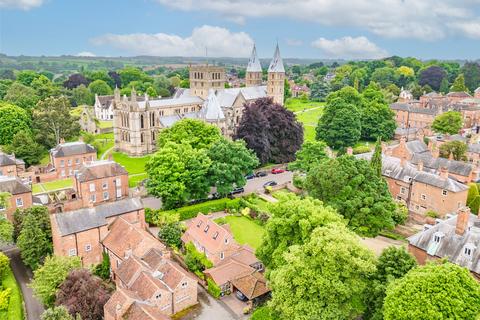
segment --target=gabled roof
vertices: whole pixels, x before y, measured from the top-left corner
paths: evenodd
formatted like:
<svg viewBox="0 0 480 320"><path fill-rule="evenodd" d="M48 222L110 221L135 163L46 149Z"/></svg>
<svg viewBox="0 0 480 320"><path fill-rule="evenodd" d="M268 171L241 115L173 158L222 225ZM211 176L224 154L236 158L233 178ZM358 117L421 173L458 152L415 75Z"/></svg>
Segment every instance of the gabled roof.
<svg viewBox="0 0 480 320"><path fill-rule="evenodd" d="M278 44L277 43L276 48L274 54L274 56L269 66L268 71L269 72L277 72L284 73L285 71L282 58L281 58Z"/></svg>
<svg viewBox="0 0 480 320"><path fill-rule="evenodd" d="M11 157L4 153L0 152L0 166L4 166L15 165L17 164L15 160Z"/></svg>
<svg viewBox="0 0 480 320"><path fill-rule="evenodd" d="M263 275L257 271L235 278L232 282L232 285L242 292L249 300L259 297L271 291L267 286L266 281Z"/></svg>
<svg viewBox="0 0 480 320"><path fill-rule="evenodd" d="M116 216L130 212L143 209L143 205L140 198L129 198L125 199L103 204L90 208L86 208L52 215L56 222L61 235L64 236L106 225L107 225L107 218Z"/></svg>
<svg viewBox="0 0 480 320"><path fill-rule="evenodd" d="M207 98L204 102L202 109L200 111L200 116L207 121L223 120L225 117L214 90L211 89Z"/></svg>
<svg viewBox="0 0 480 320"><path fill-rule="evenodd" d="M256 48L255 44L254 43L249 61L247 67L246 72L262 72L262 68L259 60L257 55Z"/></svg>
<svg viewBox="0 0 480 320"><path fill-rule="evenodd" d="M55 157L61 157L77 155L85 154L90 153L95 153L96 151L94 147L90 145L80 141L76 141L78 142L72 142L62 143L56 146L55 148L51 149L52 156Z"/></svg>
<svg viewBox="0 0 480 320"><path fill-rule="evenodd" d="M443 167L446 167L450 173L457 174L463 176L468 177L475 168L476 167L472 164L461 161L451 160L445 158L439 157L433 157L430 152L423 153L415 153L410 161L414 164L418 164L419 162L423 162L423 166L434 170L439 170Z"/></svg>
<svg viewBox="0 0 480 320"><path fill-rule="evenodd" d="M14 195L26 193L31 193L31 189L23 184L19 178L15 177L4 176L0 176L0 192L5 192Z"/></svg>
<svg viewBox="0 0 480 320"><path fill-rule="evenodd" d="M209 275L214 281L219 286L231 281L236 278L253 272L256 270L248 265L230 259L229 261L216 267L211 268L204 271L204 273Z"/></svg>
<svg viewBox="0 0 480 320"><path fill-rule="evenodd" d="M470 213L469 218L468 225L463 235L459 235L455 233L456 226L458 215L455 215L439 223L408 238L410 244L425 251L432 256L436 256L441 258L446 257L449 261L466 268L480 275L480 217ZM472 257L465 255L464 248L469 245L473 245L472 250ZM435 235L440 236L440 241L436 242L434 238Z"/></svg>
<svg viewBox="0 0 480 320"><path fill-rule="evenodd" d="M123 166L113 161L109 160L100 160L88 164L84 164L76 175L77 181L83 182L90 181L103 178L112 177L123 175L128 175L128 173Z"/></svg>

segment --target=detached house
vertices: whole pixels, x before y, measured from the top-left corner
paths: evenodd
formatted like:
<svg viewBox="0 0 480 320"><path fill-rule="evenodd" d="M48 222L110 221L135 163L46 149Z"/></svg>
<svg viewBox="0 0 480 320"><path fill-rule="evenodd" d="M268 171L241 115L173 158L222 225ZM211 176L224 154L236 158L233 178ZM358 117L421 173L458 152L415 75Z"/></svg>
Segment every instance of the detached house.
<svg viewBox="0 0 480 320"><path fill-rule="evenodd" d="M425 225L424 230L408 238L409 244L408 249L415 257L420 264L424 264L430 260L446 258L451 262L466 268L480 281L480 217L470 213L470 209L466 207L461 207L458 211L456 215L449 215L445 221L437 221L436 225Z"/></svg>
<svg viewBox="0 0 480 320"><path fill-rule="evenodd" d="M80 169L82 165L96 160L97 156L96 151L94 147L81 141L76 142L62 142L50 151L50 160L53 167L57 173L57 178L66 178L74 175L76 171Z"/></svg>
<svg viewBox="0 0 480 320"><path fill-rule="evenodd" d="M28 186L24 185L20 179L16 177L6 176L0 176L0 193L9 193L9 198L7 207L0 207L0 214L3 214L9 221L13 221L13 213L18 209L25 209L31 207L33 203L32 191Z"/></svg>

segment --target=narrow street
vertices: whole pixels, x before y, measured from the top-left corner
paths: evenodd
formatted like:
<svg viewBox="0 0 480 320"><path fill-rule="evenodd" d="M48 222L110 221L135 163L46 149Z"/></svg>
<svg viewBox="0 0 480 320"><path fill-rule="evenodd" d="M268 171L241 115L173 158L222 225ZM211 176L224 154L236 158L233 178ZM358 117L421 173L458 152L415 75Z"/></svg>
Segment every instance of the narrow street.
<svg viewBox="0 0 480 320"><path fill-rule="evenodd" d="M26 319L31 320L39 320L42 313L43 313L44 309L42 305L38 299L33 295L33 290L26 285L30 283L32 277L32 273L23 263L20 256L20 252L17 247L13 247L3 252L10 258L10 263L15 277L21 288L22 293L27 315Z"/></svg>

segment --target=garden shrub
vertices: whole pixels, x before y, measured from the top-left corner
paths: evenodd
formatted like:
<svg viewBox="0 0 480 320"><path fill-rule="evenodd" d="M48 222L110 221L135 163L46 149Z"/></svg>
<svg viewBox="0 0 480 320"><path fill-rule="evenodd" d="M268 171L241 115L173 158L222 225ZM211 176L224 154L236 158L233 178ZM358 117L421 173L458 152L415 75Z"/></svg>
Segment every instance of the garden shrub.
<svg viewBox="0 0 480 320"><path fill-rule="evenodd" d="M353 154L361 154L370 152L371 150L369 146L359 146L354 148L353 149Z"/></svg>
<svg viewBox="0 0 480 320"><path fill-rule="evenodd" d="M273 320L274 318L272 315L271 310L270 308L266 306L261 306L263 307L258 308L254 311L252 315L251 320Z"/></svg>
<svg viewBox="0 0 480 320"><path fill-rule="evenodd" d="M208 291L213 297L218 298L220 297L221 293L221 289L212 279L208 278L207 281L207 289Z"/></svg>
<svg viewBox="0 0 480 320"><path fill-rule="evenodd" d="M0 291L0 310L7 310L9 306L9 302L11 293L11 288L7 288L7 289Z"/></svg>
<svg viewBox="0 0 480 320"><path fill-rule="evenodd" d="M180 221L190 219L196 217L198 213L208 214L212 212L217 212L227 210L239 210L241 201L241 199L239 198L232 199L225 198L221 199L213 200L189 206L181 207L181 208L164 211L154 212L152 220L155 225L157 220L156 220L155 216L161 215L166 216L171 216L177 213Z"/></svg>
<svg viewBox="0 0 480 320"><path fill-rule="evenodd" d="M4 277L3 276L5 272L9 267L9 259L4 253L0 252L0 277Z"/></svg>
<svg viewBox="0 0 480 320"><path fill-rule="evenodd" d="M191 242L186 245L185 263L190 271L195 273L200 272L200 273L204 270L212 267L213 263L207 258L205 254L198 251Z"/></svg>
<svg viewBox="0 0 480 320"><path fill-rule="evenodd" d="M434 218L438 218L439 217L437 212L433 211L434 210L430 210L428 211L424 214L428 217Z"/></svg>

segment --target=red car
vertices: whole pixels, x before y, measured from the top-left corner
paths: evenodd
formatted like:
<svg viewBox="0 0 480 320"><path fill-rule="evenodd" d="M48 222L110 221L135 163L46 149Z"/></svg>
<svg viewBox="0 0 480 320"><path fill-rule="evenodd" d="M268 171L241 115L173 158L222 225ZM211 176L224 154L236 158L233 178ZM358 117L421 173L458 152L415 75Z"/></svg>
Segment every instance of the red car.
<svg viewBox="0 0 480 320"><path fill-rule="evenodd" d="M272 175L273 174L278 174L283 173L286 171L283 169L279 169L275 168L271 170Z"/></svg>

